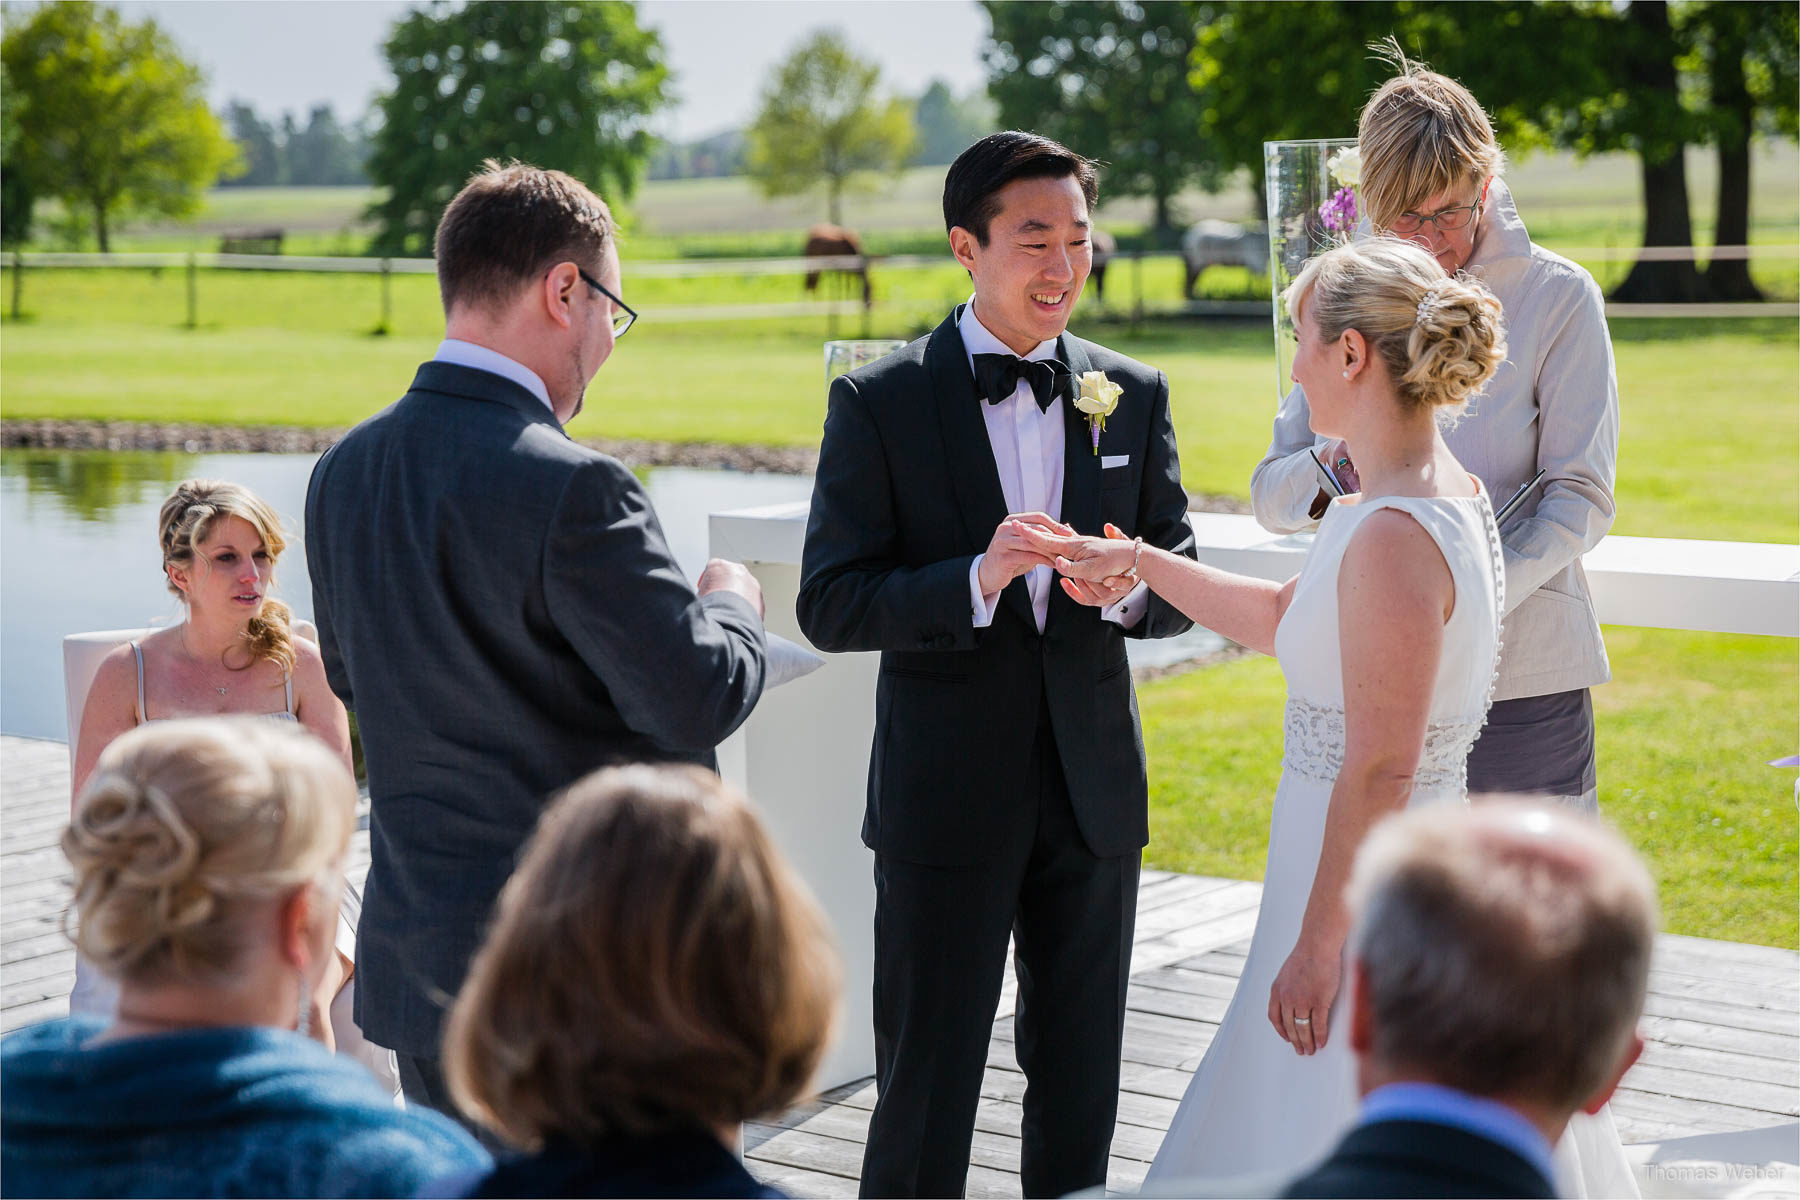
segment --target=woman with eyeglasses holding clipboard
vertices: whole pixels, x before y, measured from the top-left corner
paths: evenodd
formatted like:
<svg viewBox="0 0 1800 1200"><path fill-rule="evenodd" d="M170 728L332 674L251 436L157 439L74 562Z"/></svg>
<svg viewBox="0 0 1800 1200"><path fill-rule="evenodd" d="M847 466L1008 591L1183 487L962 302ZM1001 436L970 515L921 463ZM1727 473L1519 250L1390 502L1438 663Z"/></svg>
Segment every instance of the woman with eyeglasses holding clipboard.
<svg viewBox="0 0 1800 1200"><path fill-rule="evenodd" d="M1503 549L1507 610L1495 703L1468 759L1468 792L1546 795L1592 812L1598 808L1591 687L1611 678L1607 656L1580 558L1604 537L1613 522L1619 416L1616 375L1601 291L1583 268L1532 243L1500 173L1504 160L1486 114L1465 87L1404 58L1390 45L1399 72L1364 106L1359 129L1362 204L1375 232L1416 242L1431 252L1448 273L1463 271L1481 281L1503 304L1509 358L1444 440L1459 460L1484 482L1497 503L1527 488L1512 514L1498 517ZM1272 444L1250 479L1253 509L1260 525L1279 534L1309 528L1335 493L1359 491L1353 450L1341 441L1315 443L1305 393L1297 386L1285 397L1274 423Z"/></svg>

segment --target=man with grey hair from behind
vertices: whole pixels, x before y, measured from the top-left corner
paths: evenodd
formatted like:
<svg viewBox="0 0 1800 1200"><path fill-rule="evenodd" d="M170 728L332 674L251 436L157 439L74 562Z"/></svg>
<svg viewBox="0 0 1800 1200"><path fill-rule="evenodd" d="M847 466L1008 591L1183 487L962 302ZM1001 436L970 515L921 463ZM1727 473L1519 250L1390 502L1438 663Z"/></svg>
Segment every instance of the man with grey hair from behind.
<svg viewBox="0 0 1800 1200"><path fill-rule="evenodd" d="M1348 891L1354 922L1348 945L1349 1032L1363 1103L1359 1121L1324 1162L1292 1183L1285 1195L1300 1197L1550 1197L1555 1195L1552 1150L1575 1112L1597 1113L1644 1048L1636 1025L1643 1007L1657 918L1653 884L1642 864L1619 837L1596 821L1560 809L1505 801L1414 810L1386 821L1371 834L1358 856Z"/></svg>

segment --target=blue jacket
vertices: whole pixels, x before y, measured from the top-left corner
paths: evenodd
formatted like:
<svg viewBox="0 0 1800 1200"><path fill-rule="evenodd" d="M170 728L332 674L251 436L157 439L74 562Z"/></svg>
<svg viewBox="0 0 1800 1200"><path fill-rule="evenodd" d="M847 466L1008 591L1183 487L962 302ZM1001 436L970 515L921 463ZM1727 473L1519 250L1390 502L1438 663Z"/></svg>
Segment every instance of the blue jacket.
<svg viewBox="0 0 1800 1200"><path fill-rule="evenodd" d="M105 1025L95 1018L73 1018L22 1029L0 1041L0 1193L21 1196L290 1196L295 1197L408 1196L433 1179L489 1165L490 1158L466 1132L445 1117L423 1109L399 1110L364 1070L297 1034L266 1028L203 1029L85 1046Z"/></svg>

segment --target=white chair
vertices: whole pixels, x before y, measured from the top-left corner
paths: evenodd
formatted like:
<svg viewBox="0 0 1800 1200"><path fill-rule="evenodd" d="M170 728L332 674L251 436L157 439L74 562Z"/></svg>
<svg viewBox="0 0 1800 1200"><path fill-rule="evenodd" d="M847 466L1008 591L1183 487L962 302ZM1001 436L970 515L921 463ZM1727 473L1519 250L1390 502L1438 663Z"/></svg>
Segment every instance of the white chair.
<svg viewBox="0 0 1800 1200"><path fill-rule="evenodd" d="M116 648L129 642L140 640L156 632L155 628L81 632L63 638L63 658L69 753L72 770L79 736L80 721L93 680L103 659ZM294 620L291 627L293 633L317 644L318 631L311 621Z"/></svg>
<svg viewBox="0 0 1800 1200"><path fill-rule="evenodd" d="M63 637L64 683L71 771L73 767L84 705L101 662L114 649L157 632L152 628L76 633ZM355 976L337 994L331 1006L331 1019L339 1053L363 1063L396 1097L399 1093L397 1069L392 1052L366 1041L353 1019ZM78 957L76 979L70 998L71 1012L110 1016L117 1005L117 987ZM340 917L338 948L354 961L354 927ZM318 644L316 625L304 619L291 622L292 634ZM360 896L346 898L360 911Z"/></svg>

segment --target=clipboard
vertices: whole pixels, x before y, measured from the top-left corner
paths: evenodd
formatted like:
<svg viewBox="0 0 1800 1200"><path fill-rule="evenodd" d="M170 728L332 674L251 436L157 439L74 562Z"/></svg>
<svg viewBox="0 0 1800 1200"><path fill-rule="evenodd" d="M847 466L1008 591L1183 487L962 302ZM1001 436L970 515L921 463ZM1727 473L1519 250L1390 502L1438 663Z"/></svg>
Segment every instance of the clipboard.
<svg viewBox="0 0 1800 1200"><path fill-rule="evenodd" d="M1337 478L1319 457L1315 448L1309 448L1309 453L1321 473L1328 482L1334 495L1340 497L1346 495L1347 491Z"/></svg>

